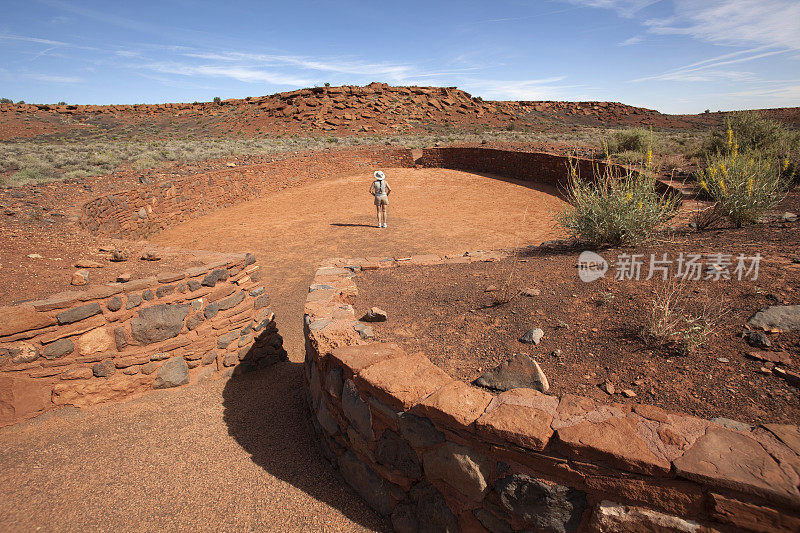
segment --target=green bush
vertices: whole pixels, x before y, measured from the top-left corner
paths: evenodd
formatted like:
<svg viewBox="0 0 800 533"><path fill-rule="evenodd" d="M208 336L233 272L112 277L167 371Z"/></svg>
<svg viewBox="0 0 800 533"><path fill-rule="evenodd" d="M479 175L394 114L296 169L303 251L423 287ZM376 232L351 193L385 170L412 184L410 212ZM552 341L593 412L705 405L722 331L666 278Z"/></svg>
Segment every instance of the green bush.
<svg viewBox="0 0 800 533"><path fill-rule="evenodd" d="M0 104L10 104L14 102L11 99L7 98L0 98Z"/></svg>
<svg viewBox="0 0 800 533"><path fill-rule="evenodd" d="M54 168L43 165L25 167L14 174L9 178L9 182L18 185L29 183L37 183L54 180L58 178L58 174Z"/></svg>
<svg viewBox="0 0 800 533"><path fill-rule="evenodd" d="M609 154L613 154L625 152L635 152L641 154L645 154L653 146L652 137L652 133L645 129L641 128L634 128L623 130L615 131L607 143L607 150ZM640 156L639 161L644 160Z"/></svg>
<svg viewBox="0 0 800 533"><path fill-rule="evenodd" d="M720 154L729 156L733 150L734 144L739 153L756 152L766 157L771 157L783 159L787 158L796 164L800 150L800 133L788 129L783 123L769 119L754 111L732 113L726 119L724 127L716 128L711 131L705 147L705 156L710 157Z"/></svg>
<svg viewBox="0 0 800 533"><path fill-rule="evenodd" d="M594 169L595 180L588 180L580 176L577 165L571 162L569 174L568 207L556 216L557 220L569 236L595 246L609 245L614 246L640 243L651 238L659 226L672 217L677 209L678 201L675 197L657 194L656 182L647 169L642 174L607 163L602 172Z"/></svg>
<svg viewBox="0 0 800 533"><path fill-rule="evenodd" d="M219 104L221 102L221 98L219 96L215 96L213 99L213 102Z"/></svg>
<svg viewBox="0 0 800 533"><path fill-rule="evenodd" d="M771 155L763 155L755 150L740 155L735 137L731 134L724 150L707 159L706 168L699 171L698 182L703 194L716 202L716 211L729 219L735 226L739 227L746 223L755 223L766 212L774 207L785 195L789 182L783 174L788 168L788 159L782 164L779 159Z"/></svg>

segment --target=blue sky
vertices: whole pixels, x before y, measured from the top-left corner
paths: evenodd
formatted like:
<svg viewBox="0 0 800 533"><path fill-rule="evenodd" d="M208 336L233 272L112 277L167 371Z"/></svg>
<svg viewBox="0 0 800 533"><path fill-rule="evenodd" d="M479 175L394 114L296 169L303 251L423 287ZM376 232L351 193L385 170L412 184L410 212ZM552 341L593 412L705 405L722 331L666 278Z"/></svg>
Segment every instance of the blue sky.
<svg viewBox="0 0 800 533"><path fill-rule="evenodd" d="M396 85L431 85L456 86L486 99L609 100L676 113L800 105L800 0L566 0L422 1L386 2L343 0L296 0L292 2L141 0L136 2L39 0L4 1L0 25L0 97L43 103L145 103L207 101L214 97L241 98L324 84L365 84L376 80Z"/></svg>

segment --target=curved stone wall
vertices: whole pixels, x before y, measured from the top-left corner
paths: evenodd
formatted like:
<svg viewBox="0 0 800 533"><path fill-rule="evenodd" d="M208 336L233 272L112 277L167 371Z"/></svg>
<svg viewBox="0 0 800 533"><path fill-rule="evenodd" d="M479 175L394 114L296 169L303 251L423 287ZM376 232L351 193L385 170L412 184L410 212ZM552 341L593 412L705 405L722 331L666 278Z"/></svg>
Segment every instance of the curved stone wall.
<svg viewBox="0 0 800 533"><path fill-rule="evenodd" d="M371 341L368 326L357 321L352 306L357 289L354 278L360 270L395 267L399 265L481 261L492 258L486 253L460 257L419 256L403 260L375 258L359 263L336 259L318 269L308 294L305 312L307 398L323 452L350 485L378 512L390 517L396 531L705 531L800 531L800 426L771 424L745 430L646 405L603 404L579 395L549 396L530 389L515 389L496 396L450 377L421 354L408 355L397 345Z"/></svg>
<svg viewBox="0 0 800 533"><path fill-rule="evenodd" d="M168 227L203 215L218 209L242 202L305 180L324 179L348 175L361 168L368 175L377 167L405 167L413 165L408 149L368 149L359 149L312 152L273 162L228 169L143 185L137 188L100 197L85 204L82 209L81 224L94 234L140 239L151 236Z"/></svg>
<svg viewBox="0 0 800 533"><path fill-rule="evenodd" d="M47 298L0 309L0 427L20 421L64 405L84 406L123 398L156 388L166 388L204 380L229 370L246 370L286 359L265 288L260 281L259 266L251 254L212 254L206 264L179 272L163 272L154 277L104 285L82 292L70 291Z"/></svg>

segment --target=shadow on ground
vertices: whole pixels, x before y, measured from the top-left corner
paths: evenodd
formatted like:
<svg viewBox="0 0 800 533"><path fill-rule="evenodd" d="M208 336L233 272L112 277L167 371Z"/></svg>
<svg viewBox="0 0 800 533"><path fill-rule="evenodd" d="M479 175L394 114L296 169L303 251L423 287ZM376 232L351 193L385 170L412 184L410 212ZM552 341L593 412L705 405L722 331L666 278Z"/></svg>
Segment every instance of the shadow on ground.
<svg viewBox="0 0 800 533"><path fill-rule="evenodd" d="M311 425L303 391L302 363L283 362L262 370L247 373L230 378L223 392L224 419L229 433L251 456L254 462L273 476L288 483L337 510L356 525L376 531L391 531L388 521L369 508L344 481L320 453ZM293 524L283 524L279 526L292 529ZM338 525L332 524L334 529L341 529Z"/></svg>

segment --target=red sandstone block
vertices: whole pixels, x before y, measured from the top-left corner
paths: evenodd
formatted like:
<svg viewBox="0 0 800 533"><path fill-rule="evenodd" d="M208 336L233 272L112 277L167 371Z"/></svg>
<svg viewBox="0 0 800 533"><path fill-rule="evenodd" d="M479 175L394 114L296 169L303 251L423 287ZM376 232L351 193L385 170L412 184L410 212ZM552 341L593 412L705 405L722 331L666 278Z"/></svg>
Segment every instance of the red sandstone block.
<svg viewBox="0 0 800 533"><path fill-rule="evenodd" d="M36 310L41 312L67 308L78 302L79 296L83 293L76 291L68 291L56 294L48 298L31 302Z"/></svg>
<svg viewBox="0 0 800 533"><path fill-rule="evenodd" d="M9 336L26 331L39 329L56 324L55 318L42 313L38 312L33 305L27 304L17 306L0 307L0 333L0 337Z"/></svg>
<svg viewBox="0 0 800 533"><path fill-rule="evenodd" d="M525 448L536 450L543 450L548 444L553 432L551 425L553 417L544 411L526 406L509 404L501 404L496 408L480 417L476 423L476 428L478 433L494 441L507 441Z"/></svg>
<svg viewBox="0 0 800 533"><path fill-rule="evenodd" d="M709 514L715 520L740 528L761 533L784 532L795 532L800 531L800 517L797 512L784 511L780 512L771 508L743 502L722 496L712 492L709 496L711 509Z"/></svg>
<svg viewBox="0 0 800 533"><path fill-rule="evenodd" d="M704 483L713 487L724 487L739 491L745 494L755 494L772 501L778 501L791 505L800 506L800 495L797 488L770 454L752 437L743 433L712 425L681 457L673 461L678 476Z"/></svg>
<svg viewBox="0 0 800 533"><path fill-rule="evenodd" d="M123 292L124 285L120 283L109 283L109 284L93 287L82 293L78 298L82 301L87 301L105 298Z"/></svg>
<svg viewBox="0 0 800 533"><path fill-rule="evenodd" d="M450 429L465 430L482 415L493 398L489 392L471 386L459 381L453 381L435 392L414 407L413 412L429 418L438 425Z"/></svg>
<svg viewBox="0 0 800 533"><path fill-rule="evenodd" d="M600 498L622 503L644 504L660 511L685 517L696 517L703 511L703 492L698 484L679 480L670 480L650 478L641 479L610 475L606 471L601 475L586 475L585 480L586 489ZM575 465L577 469L581 470L580 465Z"/></svg>
<svg viewBox="0 0 800 533"><path fill-rule="evenodd" d="M399 410L407 410L417 403L453 380L423 355L416 355L403 358L391 358L375 363L363 370L355 376L356 383L360 390L366 391L391 408Z"/></svg>
<svg viewBox="0 0 800 533"><path fill-rule="evenodd" d="M357 374L363 370L376 363L388 359L406 357L406 353L399 345L392 343L370 343L360 345L339 347L333 350L330 355L331 360L350 371L351 374Z"/></svg>
<svg viewBox="0 0 800 533"><path fill-rule="evenodd" d="M596 460L600 461L622 470L649 475L667 475L670 470L670 463L655 454L639 436L633 423L625 417L613 417L599 423L585 421L575 425L558 429L557 436L567 455L579 460L590 462Z"/></svg>
<svg viewBox="0 0 800 533"><path fill-rule="evenodd" d="M48 344L65 337L75 335L81 334L106 324L106 320L103 315L96 315L88 319L58 328L51 332L41 336L37 340L43 344Z"/></svg>

